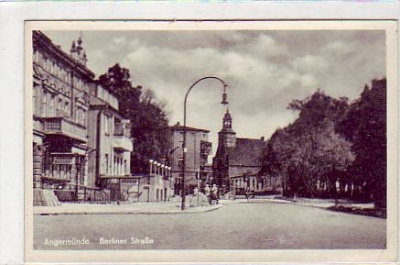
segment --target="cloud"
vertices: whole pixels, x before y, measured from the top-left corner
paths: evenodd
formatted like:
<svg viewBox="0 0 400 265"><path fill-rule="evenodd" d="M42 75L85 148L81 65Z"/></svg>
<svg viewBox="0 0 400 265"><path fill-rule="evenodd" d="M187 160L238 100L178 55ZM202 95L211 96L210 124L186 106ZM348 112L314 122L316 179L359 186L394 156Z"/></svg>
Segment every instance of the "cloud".
<svg viewBox="0 0 400 265"><path fill-rule="evenodd" d="M177 32L147 31L132 32L84 32L84 44L88 55L90 68L99 76L117 62L130 70L133 83L153 90L158 98L167 102L172 124L178 121L182 122L184 96L190 85L199 78L206 76L218 76L228 83L229 110L234 118L233 125L239 137L251 137L258 138L263 135L268 138L278 127L284 127L296 117L296 112L286 110L287 105L294 99L304 99L320 88L328 94L336 97L343 96L354 98L358 96L364 85L374 78L383 76L386 72L385 59L385 35L383 31L208 31L196 32L185 31ZM217 132L221 129L225 108L219 104L221 100L222 85L213 79L198 83L191 93L188 102L188 117L189 125L209 129L216 149ZM52 32L52 37L56 42L63 42L65 46L70 44L73 34L65 35Z"/></svg>
<svg viewBox="0 0 400 265"><path fill-rule="evenodd" d="M119 37L112 38L111 42L116 46L120 45L124 45L128 42L126 37L121 36L117 36ZM112 47L114 46L109 46Z"/></svg>

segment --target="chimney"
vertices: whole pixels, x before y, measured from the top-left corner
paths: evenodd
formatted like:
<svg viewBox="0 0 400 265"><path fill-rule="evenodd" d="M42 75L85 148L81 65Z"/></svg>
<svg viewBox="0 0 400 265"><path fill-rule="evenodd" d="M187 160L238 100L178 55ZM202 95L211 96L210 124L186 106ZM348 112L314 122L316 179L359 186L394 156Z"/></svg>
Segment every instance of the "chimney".
<svg viewBox="0 0 400 265"><path fill-rule="evenodd" d="M265 141L265 137L263 135L260 139L263 141Z"/></svg>

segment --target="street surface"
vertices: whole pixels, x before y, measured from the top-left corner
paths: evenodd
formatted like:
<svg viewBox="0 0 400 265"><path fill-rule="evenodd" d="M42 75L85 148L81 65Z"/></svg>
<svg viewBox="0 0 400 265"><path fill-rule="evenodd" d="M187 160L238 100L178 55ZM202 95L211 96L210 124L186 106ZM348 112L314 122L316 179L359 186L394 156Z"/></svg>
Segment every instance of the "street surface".
<svg viewBox="0 0 400 265"><path fill-rule="evenodd" d="M232 203L212 212L187 214L101 214L79 215L34 215L34 249L46 250L81 249L186 249L367 249L380 249L385 248L386 236L386 219L347 214L293 204L263 203ZM58 246L54 246L54 240L58 241ZM71 244L76 243L79 239L82 244Z"/></svg>

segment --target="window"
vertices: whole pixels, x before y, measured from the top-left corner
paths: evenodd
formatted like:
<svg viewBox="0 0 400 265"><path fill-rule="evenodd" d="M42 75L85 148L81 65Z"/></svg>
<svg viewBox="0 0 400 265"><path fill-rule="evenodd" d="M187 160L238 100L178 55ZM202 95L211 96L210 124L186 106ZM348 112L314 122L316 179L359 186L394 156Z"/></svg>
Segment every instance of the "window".
<svg viewBox="0 0 400 265"><path fill-rule="evenodd" d="M44 55L43 58L42 63L42 67L46 70L47 70L47 59Z"/></svg>
<svg viewBox="0 0 400 265"><path fill-rule="evenodd" d="M86 126L86 110L82 109L84 108L79 107L77 108L76 119L76 123L77 123L83 126Z"/></svg>
<svg viewBox="0 0 400 265"><path fill-rule="evenodd" d="M106 114L104 117L105 117L104 122L104 131L106 135L109 135L110 133L110 116Z"/></svg>
<svg viewBox="0 0 400 265"><path fill-rule="evenodd" d="M86 114L87 114L86 110L82 109L82 125L85 126L86 126Z"/></svg>
<svg viewBox="0 0 400 265"><path fill-rule="evenodd" d="M64 103L64 110L67 115L69 112L69 103L70 102L66 101Z"/></svg>
<svg viewBox="0 0 400 265"><path fill-rule="evenodd" d="M72 166L70 165L66 165L67 169L66 167L66 179L71 180L71 176Z"/></svg>
<svg viewBox="0 0 400 265"><path fill-rule="evenodd" d="M63 104L62 98L59 98L57 102L57 109L62 110L63 110L63 106L62 102Z"/></svg>
<svg viewBox="0 0 400 265"><path fill-rule="evenodd" d="M42 106L41 113L43 117L44 117L48 116L46 115L47 113L47 99L48 95L46 94L49 94L45 91L44 90L43 97Z"/></svg>
<svg viewBox="0 0 400 265"><path fill-rule="evenodd" d="M105 172L107 176L109 173L109 155L107 154L105 154L105 162L106 172Z"/></svg>
<svg viewBox="0 0 400 265"><path fill-rule="evenodd" d="M54 61L52 62L51 63L51 73L54 74L55 74L56 70L56 65Z"/></svg>
<svg viewBox="0 0 400 265"><path fill-rule="evenodd" d="M73 159L69 156L55 156L57 157L53 157L52 167L53 177L55 177L63 179L71 179L71 175Z"/></svg>
<svg viewBox="0 0 400 265"><path fill-rule="evenodd" d="M55 98L52 94L50 100L50 104L49 113L50 117L54 117L55 115L55 111L54 102Z"/></svg>
<svg viewBox="0 0 400 265"><path fill-rule="evenodd" d="M117 171L118 167L118 161L117 156L114 155L114 166L113 171L114 175L118 175L118 169Z"/></svg>

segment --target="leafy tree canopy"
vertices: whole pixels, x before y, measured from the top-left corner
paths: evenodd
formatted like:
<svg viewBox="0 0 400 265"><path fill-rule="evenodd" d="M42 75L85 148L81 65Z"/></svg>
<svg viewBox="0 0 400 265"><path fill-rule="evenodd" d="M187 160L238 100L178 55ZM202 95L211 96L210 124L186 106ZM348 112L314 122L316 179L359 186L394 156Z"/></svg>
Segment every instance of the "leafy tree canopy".
<svg viewBox="0 0 400 265"><path fill-rule="evenodd" d="M266 172L281 175L284 179L284 186L286 191L292 195L297 194L305 196L315 196L318 190L322 184L326 184L326 189L328 193L336 179L340 177L354 159L354 155L351 151L351 143L345 139L335 131L335 124L342 116L348 107L347 99L343 98L338 100L330 97L319 90L310 97L304 100L295 100L289 104L288 108L299 111L299 118L292 124L283 129L276 131L269 141L265 153L263 170Z"/></svg>
<svg viewBox="0 0 400 265"><path fill-rule="evenodd" d="M319 90L310 97L304 100L293 100L287 108L300 112L298 119L286 127L275 132L270 139L264 152L262 173L282 176L285 195L299 194L305 196L323 195L331 197L336 193L335 181L340 181L340 188L343 192L345 186L349 196L362 196L373 199L377 208L386 208L386 170L387 160L386 153L387 149L386 120L386 78L372 80L371 87L366 86L358 99L350 104L347 98L336 99L328 96Z"/></svg>
<svg viewBox="0 0 400 265"><path fill-rule="evenodd" d="M149 159L154 159L162 162L170 148L171 142L171 136L169 132L168 119L165 109L165 105L157 100L154 93L150 89L144 90L141 86L133 87L131 81L131 76L129 70L120 66L119 64L115 64L104 74L99 77L99 83L110 90L117 98L119 102L119 109L122 115L131 120L131 133L134 140L134 149L131 159L131 171L134 173L148 173L148 163Z"/></svg>

